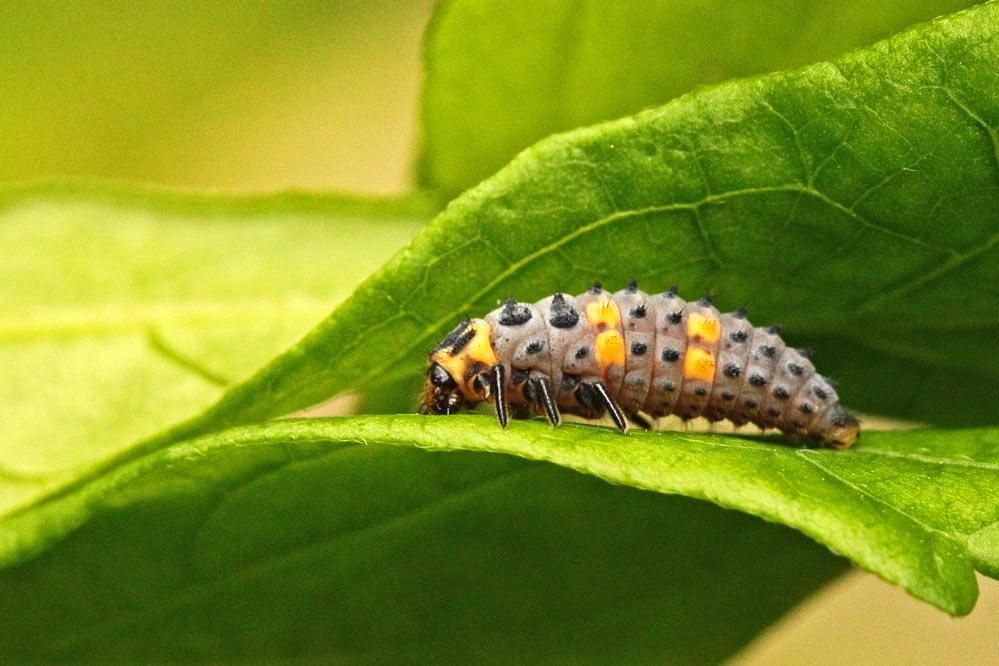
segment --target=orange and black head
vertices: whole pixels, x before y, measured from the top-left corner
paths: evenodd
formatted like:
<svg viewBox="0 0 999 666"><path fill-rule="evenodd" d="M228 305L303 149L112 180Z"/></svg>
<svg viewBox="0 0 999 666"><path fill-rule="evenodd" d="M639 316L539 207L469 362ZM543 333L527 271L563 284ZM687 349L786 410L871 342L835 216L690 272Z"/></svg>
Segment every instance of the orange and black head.
<svg viewBox="0 0 999 666"><path fill-rule="evenodd" d="M490 392L490 376L497 359L490 340L491 326L481 318L462 321L430 354L428 373L424 391L424 403L420 411L424 414L452 414L458 412L465 404L473 405L488 399Z"/></svg>

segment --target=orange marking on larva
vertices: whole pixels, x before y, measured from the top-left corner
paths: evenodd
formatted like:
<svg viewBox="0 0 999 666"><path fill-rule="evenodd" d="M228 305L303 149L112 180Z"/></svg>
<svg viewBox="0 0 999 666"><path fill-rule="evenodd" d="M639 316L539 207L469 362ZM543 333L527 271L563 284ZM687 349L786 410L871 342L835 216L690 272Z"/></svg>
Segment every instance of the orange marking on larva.
<svg viewBox="0 0 999 666"><path fill-rule="evenodd" d="M688 338L698 339L710 343L716 342L720 336L720 320L714 317L705 317L698 313L691 313L688 317L688 323L687 332Z"/></svg>
<svg viewBox="0 0 999 666"><path fill-rule="evenodd" d="M612 365L624 365L625 361L625 345L623 336L617 330L611 330L599 334L596 339L597 355L597 360L604 369Z"/></svg>
<svg viewBox="0 0 999 666"><path fill-rule="evenodd" d="M705 350L695 347L689 347L686 351L683 375L685 379L698 379L708 381L712 381L715 374L715 367L716 363L712 354Z"/></svg>
<svg viewBox="0 0 999 666"><path fill-rule="evenodd" d="M475 335L464 350L469 358L473 360L484 364L490 367L498 362L498 359L493 348L490 337L491 335L491 326L483 320L476 320L473 324L475 331Z"/></svg>
<svg viewBox="0 0 999 666"><path fill-rule="evenodd" d="M454 378L461 384L470 366L477 363L490 367L499 362L492 345L491 338L491 326L483 320L475 319L468 326L474 331L474 336L457 354L451 355L446 348L432 355L431 361L439 364Z"/></svg>
<svg viewBox="0 0 999 666"><path fill-rule="evenodd" d="M586 317L591 326L602 329L607 328L616 328L620 321L620 312L616 303L608 297L602 297L588 304L586 308Z"/></svg>

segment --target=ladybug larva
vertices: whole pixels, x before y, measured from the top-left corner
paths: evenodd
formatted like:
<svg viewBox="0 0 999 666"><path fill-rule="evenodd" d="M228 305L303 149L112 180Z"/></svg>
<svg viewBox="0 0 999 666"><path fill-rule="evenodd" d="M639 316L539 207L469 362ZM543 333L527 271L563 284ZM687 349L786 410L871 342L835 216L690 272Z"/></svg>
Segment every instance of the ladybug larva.
<svg viewBox="0 0 999 666"><path fill-rule="evenodd" d="M608 412L620 431L627 432L627 419L644 428L652 427L642 414L657 417L674 413L685 420L702 415L711 421L727 419L738 425L751 422L762 428L778 428L791 437L806 437L835 448L847 448L857 440L858 420L841 407L831 381L816 373L807 350L789 348L778 335L780 327L755 328L746 320L746 308L722 315L712 304L710 295L692 303L680 299L675 285L662 294L646 295L633 281L624 289L611 295L597 283L577 298L557 293L533 305L510 300L484 318L463 320L431 353L422 414L450 414L485 401L493 401L501 426L507 426L508 408L517 419L542 411L553 426L559 425L561 412L597 419Z"/></svg>

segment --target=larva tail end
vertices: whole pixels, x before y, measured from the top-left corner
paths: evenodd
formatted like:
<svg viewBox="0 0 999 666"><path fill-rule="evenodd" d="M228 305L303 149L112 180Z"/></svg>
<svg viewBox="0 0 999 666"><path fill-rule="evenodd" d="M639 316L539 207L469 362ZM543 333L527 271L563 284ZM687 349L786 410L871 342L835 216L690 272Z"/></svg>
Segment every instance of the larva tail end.
<svg viewBox="0 0 999 666"><path fill-rule="evenodd" d="M843 411L843 417L837 422L837 426L827 443L831 448L840 449L846 449L852 446L858 438L859 434L859 422L855 416Z"/></svg>

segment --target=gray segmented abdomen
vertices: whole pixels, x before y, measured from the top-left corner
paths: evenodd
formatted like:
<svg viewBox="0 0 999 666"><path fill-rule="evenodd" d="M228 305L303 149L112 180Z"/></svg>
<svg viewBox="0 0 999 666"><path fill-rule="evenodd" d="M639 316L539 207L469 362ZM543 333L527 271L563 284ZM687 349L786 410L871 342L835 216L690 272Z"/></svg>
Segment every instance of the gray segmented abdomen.
<svg viewBox="0 0 999 666"><path fill-rule="evenodd" d="M657 417L675 413L685 420L701 415L713 421L728 419L739 426L750 421L764 428L775 427L789 433L828 442L850 417L840 405L832 384L817 373L806 352L788 347L779 336L779 327L755 328L747 321L745 309L723 314L712 305L710 297L689 303L678 296L675 287L656 296L647 294L632 286L610 295L597 285L578 297L556 294L532 305L510 300L484 318L491 327L491 340L499 362L506 366L506 386L509 403L534 407L531 394L523 390L532 376L550 377L552 396L563 411L590 417L599 415L580 388L601 379L626 415L641 412ZM623 341L623 359L619 355L615 334Z"/></svg>

